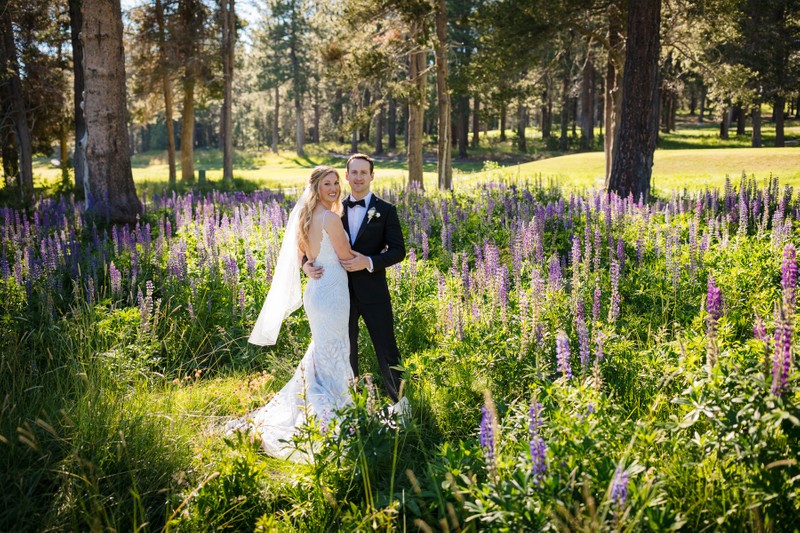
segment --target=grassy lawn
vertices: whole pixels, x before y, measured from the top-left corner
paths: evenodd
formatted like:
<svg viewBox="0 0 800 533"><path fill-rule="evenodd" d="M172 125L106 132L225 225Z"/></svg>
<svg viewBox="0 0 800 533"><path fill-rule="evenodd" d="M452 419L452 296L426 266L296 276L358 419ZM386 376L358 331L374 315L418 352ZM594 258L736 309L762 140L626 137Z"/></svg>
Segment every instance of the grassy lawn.
<svg viewBox="0 0 800 533"><path fill-rule="evenodd" d="M697 188L722 184L727 176L736 179L744 173L762 178L778 176L784 184L800 184L800 148L796 144L800 139L800 120L787 120L786 125L787 148L774 148L774 126L765 122L763 133L765 148L750 149L749 128L744 136L733 135L727 140L720 140L717 123L698 124L695 117L680 115L675 133L661 134L653 172L653 187L662 190L678 187ZM507 130L507 140L500 142L498 129L481 133L481 147L469 150L469 157L463 161L453 156L454 180L456 188L484 179L541 177L557 179L568 188L599 187L603 186L604 158L599 141L600 129L596 129L597 137L592 152L575 152L578 140L570 137L571 152L565 155L549 150L539 131L527 128L528 150L524 155L516 151L513 130ZM292 188L303 184L313 167L324 164L343 170L349 150L349 144L325 143L319 145L307 144L305 156L299 156L288 146L276 155L268 151L254 152L236 151L234 164L234 176L251 187L276 188ZM134 155L132 161L134 179L140 191L159 191L165 187L168 170L166 151L153 151ZM406 182L407 176L404 147L399 146L397 151L376 157L377 187ZM206 179L212 182L222 180L222 155L219 149L197 149L195 153L195 170L206 170ZM52 186L60 180L60 169L51 165L47 157L38 157L33 165L36 187ZM426 152L424 168L425 187L436 188L435 153ZM485 161L499 162L503 169L485 170ZM370 148L366 143L359 148L369 153Z"/></svg>

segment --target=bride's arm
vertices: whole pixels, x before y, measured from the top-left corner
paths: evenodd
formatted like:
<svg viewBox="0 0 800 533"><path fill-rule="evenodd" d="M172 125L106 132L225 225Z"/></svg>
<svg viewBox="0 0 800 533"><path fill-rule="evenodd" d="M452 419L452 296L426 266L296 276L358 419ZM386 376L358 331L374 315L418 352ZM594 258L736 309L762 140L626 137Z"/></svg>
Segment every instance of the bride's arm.
<svg viewBox="0 0 800 533"><path fill-rule="evenodd" d="M342 220L334 214L331 216L325 213L324 222L324 227L331 239L335 252L340 260L347 260L355 257L351 252L351 246L343 226Z"/></svg>

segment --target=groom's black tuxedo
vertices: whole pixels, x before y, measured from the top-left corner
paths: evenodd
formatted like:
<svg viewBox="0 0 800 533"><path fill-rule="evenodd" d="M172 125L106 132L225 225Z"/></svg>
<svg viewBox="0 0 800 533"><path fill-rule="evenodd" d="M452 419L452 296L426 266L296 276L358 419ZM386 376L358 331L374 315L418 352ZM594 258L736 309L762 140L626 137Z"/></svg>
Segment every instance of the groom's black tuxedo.
<svg viewBox="0 0 800 533"><path fill-rule="evenodd" d="M375 349L380 369L390 396L394 401L398 400L398 390L400 383L400 372L392 368L399 364L400 356L394 334L392 307L386 277L386 268L403 260L406 252L402 230L395 206L379 198L373 193L354 242L351 237L352 249L370 258L373 265L373 272L362 270L348 273L350 296L350 323L351 364L354 374L358 375L358 318L363 317ZM345 230L349 236L350 229L348 217L348 209L345 204L342 217ZM374 208L374 213L371 218L369 214Z"/></svg>

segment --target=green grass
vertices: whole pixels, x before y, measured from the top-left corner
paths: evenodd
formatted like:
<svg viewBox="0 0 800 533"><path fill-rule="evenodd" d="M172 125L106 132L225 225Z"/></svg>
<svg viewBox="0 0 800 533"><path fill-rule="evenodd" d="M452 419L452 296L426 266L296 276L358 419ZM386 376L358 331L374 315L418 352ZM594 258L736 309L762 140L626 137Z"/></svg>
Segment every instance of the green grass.
<svg viewBox="0 0 800 533"><path fill-rule="evenodd" d="M697 123L696 117L679 114L676 131L660 135L659 147L656 151L652 186L657 189L686 188L692 189L722 185L726 177L737 178L742 175L778 176L784 184L800 184L800 148L792 144L800 141L800 120L786 120L785 137L790 146L774 149L774 125L765 122L763 129L764 148L750 149L749 127L745 136L732 135L728 140L720 140L718 124L714 122ZM469 149L469 158L460 160L454 150L454 185L458 187L498 176L495 170L484 171L486 161L496 162L504 167L504 175L524 179L538 176L555 178L566 188L603 187L604 159L599 142L600 129L596 128L596 140L591 152L577 152L578 139L570 138L570 153L563 154L549 149L538 130L527 128L528 151L523 155L516 150L514 131L507 130L507 140L499 141L499 129L481 133L481 147ZM304 184L313 166L330 165L343 171L350 145L328 142L307 145L304 156L299 156L287 145L279 153L235 151L234 177L253 188L293 188ZM168 171L166 151L152 151L133 155L132 162L134 179L140 191L159 191L166 187ZM376 187L387 187L403 183L408 179L404 146L399 146L397 150L376 158ZM222 179L222 152L217 149L197 149L195 153L195 170L204 170L211 187ZM61 171L44 156L35 159L34 174L37 187L51 187L61 179ZM435 153L426 152L424 179L426 188L435 188L437 184ZM371 146L363 143L359 148L369 153ZM434 150L434 145L430 142L426 150Z"/></svg>
<svg viewBox="0 0 800 533"><path fill-rule="evenodd" d="M652 183L653 188L664 190L679 188L698 189L723 185L726 177L738 179L743 173L760 177L778 176L783 184L800 185L800 147L785 148L752 148L657 150L655 154ZM603 152L588 152L545 159L504 169L504 173L510 173L521 178L533 176L553 177L568 188L602 187L604 183L605 161ZM478 174L481 178L490 179L496 172L491 171Z"/></svg>

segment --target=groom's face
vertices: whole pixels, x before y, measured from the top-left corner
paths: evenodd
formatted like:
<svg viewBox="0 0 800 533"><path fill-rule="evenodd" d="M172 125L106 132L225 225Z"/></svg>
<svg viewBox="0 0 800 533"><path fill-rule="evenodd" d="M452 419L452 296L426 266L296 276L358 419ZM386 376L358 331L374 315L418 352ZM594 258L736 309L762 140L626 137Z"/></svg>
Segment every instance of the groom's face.
<svg viewBox="0 0 800 533"><path fill-rule="evenodd" d="M353 159L350 163L346 174L346 178L350 187L352 196L356 199L362 198L368 194L370 190L371 183L374 178L374 174L370 172L370 165L368 161L361 159Z"/></svg>

